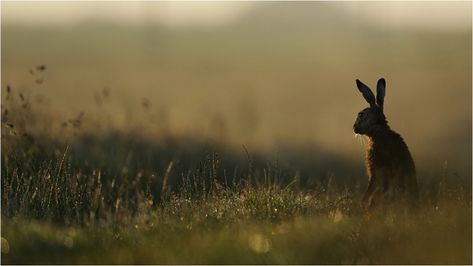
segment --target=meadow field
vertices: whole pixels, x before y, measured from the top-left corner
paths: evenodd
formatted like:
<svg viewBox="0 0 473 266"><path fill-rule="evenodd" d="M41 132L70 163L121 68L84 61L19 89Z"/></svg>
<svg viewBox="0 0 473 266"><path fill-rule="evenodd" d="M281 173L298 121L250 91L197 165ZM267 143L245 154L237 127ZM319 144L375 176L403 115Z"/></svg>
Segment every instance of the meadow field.
<svg viewBox="0 0 473 266"><path fill-rule="evenodd" d="M318 2L290 3L263 2L227 3L195 3L200 11L219 7L231 20L202 13L203 18L181 22L176 14L195 14L185 8L191 3L148 2L144 3L2 2L1 159L1 264L472 264L472 226L471 3L412 3ZM357 113L366 106L354 83L358 77L371 86L382 76L388 81L385 112L390 125L405 138L416 163L421 200L414 210L395 203L366 211L359 203L368 183L363 163L366 140L351 131ZM73 22L58 13L74 10L101 11L95 17ZM402 24L394 23L397 11L407 9L413 13L425 11L414 20L406 14ZM138 22L123 14L121 20L111 20L112 13L123 9L132 14L138 9ZM57 21L45 24L37 15L48 10ZM31 9L31 21L21 21L20 13ZM372 12L387 17L367 16Z"/></svg>
<svg viewBox="0 0 473 266"><path fill-rule="evenodd" d="M366 182L349 182L330 173L314 176L315 183L298 172L280 165L277 160L263 159L243 151L239 156L216 148L208 143L186 143L184 147L175 146L180 140L173 140L156 147L132 141L133 136L115 137L100 140L85 138L84 142L104 145L105 155L94 151L79 152L84 143L58 144L53 141L18 134L4 139L2 146L2 263L27 264L237 264L471 264L471 184L457 177L444 165L438 176L428 183L423 180L420 207L412 213L399 206L367 212L361 208L360 201Z"/></svg>
<svg viewBox="0 0 473 266"><path fill-rule="evenodd" d="M436 179L422 183L420 207L413 212L395 205L369 212L361 208L360 201L365 183L343 183L334 175L318 176L316 183L303 180L299 174L278 165L276 161L257 163L250 154L246 162L239 164L231 160L231 154L220 153L209 148L201 155L192 155L189 164L185 164L186 151L152 172L140 170L141 158L131 149L116 153L111 150L108 159L96 162L104 166L92 165L78 155L73 145L41 147L41 142L28 148L7 149L4 141L2 159L2 263L9 264L249 264L471 264L471 185L451 173L446 166ZM167 148L156 148L156 155ZM21 140L17 145L26 145L27 140ZM177 173L180 178L172 177L171 173Z"/></svg>

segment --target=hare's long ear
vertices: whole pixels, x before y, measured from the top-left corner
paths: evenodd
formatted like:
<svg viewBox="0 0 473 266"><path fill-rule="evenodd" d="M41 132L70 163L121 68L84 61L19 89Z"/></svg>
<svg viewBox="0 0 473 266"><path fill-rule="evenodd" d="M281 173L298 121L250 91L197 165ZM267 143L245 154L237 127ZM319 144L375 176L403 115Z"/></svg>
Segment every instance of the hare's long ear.
<svg viewBox="0 0 473 266"><path fill-rule="evenodd" d="M384 102L385 92L386 83L384 78L382 78L378 80L377 85L377 91L376 102L378 106L382 109L383 109Z"/></svg>
<svg viewBox="0 0 473 266"><path fill-rule="evenodd" d="M362 94L365 99L370 105L372 107L376 105L375 102L375 97L373 93L370 88L357 79L356 82L357 86L359 90Z"/></svg>

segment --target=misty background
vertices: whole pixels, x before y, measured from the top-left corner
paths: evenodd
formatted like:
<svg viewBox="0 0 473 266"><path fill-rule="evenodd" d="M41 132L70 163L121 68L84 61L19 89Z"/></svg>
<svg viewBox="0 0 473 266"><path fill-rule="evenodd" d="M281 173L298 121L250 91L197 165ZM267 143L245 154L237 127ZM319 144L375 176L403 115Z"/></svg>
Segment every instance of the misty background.
<svg viewBox="0 0 473 266"><path fill-rule="evenodd" d="M472 71L471 60L471 2L139 2L1 2L1 25L2 102L7 86L26 95L39 119L26 125L30 131L45 132L54 139L72 140L77 136L64 129L63 122L81 116L83 124L79 135L103 135L111 131L138 134L148 142L158 141L164 136L174 136L176 140L188 138L204 139L243 154L242 144L252 152L279 156L284 163L285 157L295 156L304 160L303 164L314 165L337 172L337 163L329 166L322 163L326 157L337 158L338 168L357 169L357 175L363 176L364 139L354 135L352 129L357 113L368 105L355 87L355 79L360 79L374 90L377 79L384 77L387 81L385 112L391 128L402 135L409 147L421 174L425 177L442 171L447 161L450 171L463 178L471 179L471 98ZM47 70L39 72L35 67L45 65Z"/></svg>

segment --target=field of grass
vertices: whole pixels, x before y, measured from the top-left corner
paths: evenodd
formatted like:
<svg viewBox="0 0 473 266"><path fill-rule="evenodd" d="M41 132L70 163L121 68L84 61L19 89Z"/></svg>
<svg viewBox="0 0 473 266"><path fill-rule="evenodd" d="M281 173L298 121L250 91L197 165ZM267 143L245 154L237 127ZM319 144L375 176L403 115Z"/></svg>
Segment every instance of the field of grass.
<svg viewBox="0 0 473 266"><path fill-rule="evenodd" d="M471 24L456 29L403 27L391 18L390 3L379 3L379 23L365 20L363 11L371 3L357 2L353 13L343 11L344 2L260 2L244 16L227 25L174 28L147 21L140 24L102 21L101 16L73 24L18 24L7 19L18 15L2 7L1 154L1 264L472 264L472 259ZM352 127L357 112L367 106L354 85L357 78L373 85L381 76L388 82L385 112L392 128L404 137L415 160L420 188L420 201L417 208L409 209L397 202L367 212L359 203L368 182L363 164L364 138L354 139ZM39 3L51 11L60 4L75 9L85 4L77 2L51 3ZM147 2L143 10L166 8L167 2ZM460 11L471 17L471 3L454 3ZM426 3L426 10L444 11L443 3ZM5 3L20 8L32 3ZM405 3L405 11L415 12Z"/></svg>
<svg viewBox="0 0 473 266"><path fill-rule="evenodd" d="M28 132L25 126L32 118L43 120L21 101L13 103L4 100L2 125L1 185L2 229L2 263L9 264L117 264L403 264L471 264L471 183L451 172L446 164L434 178L424 180L421 175L421 200L418 209L410 210L400 205L381 206L368 213L359 204L365 185L363 172L359 173L358 181L330 173L320 173L297 160L310 161L310 156L300 156L292 166L280 159L254 154L245 147L239 157L216 143L166 137L158 144L147 143L137 135L116 133L100 137L80 131L81 117L66 122L71 137L68 142L52 139L45 134ZM332 162L348 169L353 170L342 162Z"/></svg>
<svg viewBox="0 0 473 266"><path fill-rule="evenodd" d="M96 170L89 173L83 168L73 167L66 152L56 160L43 160L33 157L33 167L28 167L4 152L2 156L2 263L116 264L192 264L196 263L211 264L390 264L471 264L471 188L461 185L452 186L445 182L437 186L424 187L419 208L412 213L399 206L390 206L367 213L360 208L359 203L362 188L337 185L330 180L311 189L299 187L297 178L287 184L277 183L274 175L250 176L226 184L214 175L215 160L184 176L181 184L175 189L167 189L166 179L172 169L172 164L158 177L137 173L128 173L134 177L129 180L106 171ZM161 179L159 186L155 179ZM153 193L157 185L159 190Z"/></svg>

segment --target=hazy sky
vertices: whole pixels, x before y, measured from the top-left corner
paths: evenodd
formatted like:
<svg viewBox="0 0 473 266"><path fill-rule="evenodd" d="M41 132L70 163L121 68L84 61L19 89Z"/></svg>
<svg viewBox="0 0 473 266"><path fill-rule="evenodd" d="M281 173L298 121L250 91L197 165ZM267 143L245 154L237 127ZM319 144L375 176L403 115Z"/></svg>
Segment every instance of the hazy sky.
<svg viewBox="0 0 473 266"><path fill-rule="evenodd" d="M47 24L72 24L90 20L103 20L124 23L147 23L152 22L171 27L222 26L241 18L255 7L264 2L140 2L2 2L2 23ZM471 27L471 2L421 2L338 2L338 7L344 12L361 14L364 18L370 22L392 27L414 27L440 29L463 29Z"/></svg>

